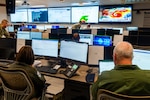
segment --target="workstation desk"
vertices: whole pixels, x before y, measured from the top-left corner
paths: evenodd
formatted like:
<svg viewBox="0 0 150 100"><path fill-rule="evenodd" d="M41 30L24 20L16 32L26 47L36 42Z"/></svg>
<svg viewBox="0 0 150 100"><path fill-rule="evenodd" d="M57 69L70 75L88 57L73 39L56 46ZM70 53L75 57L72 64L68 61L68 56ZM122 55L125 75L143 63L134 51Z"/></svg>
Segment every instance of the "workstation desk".
<svg viewBox="0 0 150 100"><path fill-rule="evenodd" d="M55 85L55 87L51 86L52 88L50 89L49 87L49 90L55 90L53 88L55 88L56 87L56 88L61 87L61 91L63 86L59 86L63 84L64 86L63 92L63 96L64 100L90 100L90 86L93 84L91 83L86 82L86 77L88 73L87 70L89 70L89 68L92 68L92 72L90 73L95 73L95 80L97 79L98 75L98 69L97 67L93 67L93 68L86 65L80 65L79 68L76 73L73 77L69 78L63 74L59 72L66 69L64 68L59 68L56 74L52 74L45 72L42 71L41 74L45 75L46 81L47 82L51 84L52 80L50 79L58 79L60 82L60 84L55 83ZM42 60L42 63L46 61L44 60ZM60 90L57 91L61 92ZM56 84L59 85L57 86L56 85ZM64 81L64 84L63 83Z"/></svg>

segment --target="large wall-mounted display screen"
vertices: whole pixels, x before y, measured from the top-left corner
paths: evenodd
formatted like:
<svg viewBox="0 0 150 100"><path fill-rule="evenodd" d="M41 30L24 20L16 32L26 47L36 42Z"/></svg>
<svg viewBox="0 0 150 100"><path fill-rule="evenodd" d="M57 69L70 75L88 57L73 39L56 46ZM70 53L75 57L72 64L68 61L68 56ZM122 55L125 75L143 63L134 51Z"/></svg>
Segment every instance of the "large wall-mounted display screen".
<svg viewBox="0 0 150 100"><path fill-rule="evenodd" d="M45 22L43 23L48 22L48 13L47 8L42 8L38 9L28 9L28 18L29 22Z"/></svg>
<svg viewBox="0 0 150 100"><path fill-rule="evenodd" d="M10 14L11 23L12 22L28 22L27 15L27 9L16 9L16 10L14 14Z"/></svg>
<svg viewBox="0 0 150 100"><path fill-rule="evenodd" d="M111 5L113 6L107 5L109 6L105 5L104 6L100 6L99 13L99 22L131 22L132 20L132 5Z"/></svg>
<svg viewBox="0 0 150 100"><path fill-rule="evenodd" d="M76 23L80 21L85 21L87 23L98 23L98 13L99 7L97 6L87 6L85 7L72 7L72 23Z"/></svg>
<svg viewBox="0 0 150 100"><path fill-rule="evenodd" d="M69 7L65 7L61 8L48 8L48 22L53 23L70 23L71 21L71 8Z"/></svg>

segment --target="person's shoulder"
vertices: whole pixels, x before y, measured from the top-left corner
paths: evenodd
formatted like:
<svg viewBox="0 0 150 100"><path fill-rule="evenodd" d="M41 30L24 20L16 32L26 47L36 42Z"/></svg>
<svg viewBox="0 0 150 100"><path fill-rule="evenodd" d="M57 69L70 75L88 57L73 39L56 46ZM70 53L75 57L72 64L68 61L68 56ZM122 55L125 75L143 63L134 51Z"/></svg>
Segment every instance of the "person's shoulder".
<svg viewBox="0 0 150 100"><path fill-rule="evenodd" d="M0 23L0 28L1 30L2 26Z"/></svg>
<svg viewBox="0 0 150 100"><path fill-rule="evenodd" d="M141 73L146 74L150 76L150 70L144 70L140 69L142 70L135 70L139 73Z"/></svg>
<svg viewBox="0 0 150 100"><path fill-rule="evenodd" d="M100 74L100 76L109 76L114 73L116 73L116 70L112 69L110 70L102 71Z"/></svg>

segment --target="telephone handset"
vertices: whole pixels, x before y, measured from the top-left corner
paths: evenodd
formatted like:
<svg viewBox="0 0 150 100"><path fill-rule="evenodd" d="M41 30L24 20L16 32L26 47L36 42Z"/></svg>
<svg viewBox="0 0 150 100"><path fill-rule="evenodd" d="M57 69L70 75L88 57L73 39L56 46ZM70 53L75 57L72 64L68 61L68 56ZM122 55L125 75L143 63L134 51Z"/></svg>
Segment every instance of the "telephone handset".
<svg viewBox="0 0 150 100"><path fill-rule="evenodd" d="M79 66L75 64L71 66L69 64L68 66L64 72L64 75L70 78L75 74L79 67Z"/></svg>

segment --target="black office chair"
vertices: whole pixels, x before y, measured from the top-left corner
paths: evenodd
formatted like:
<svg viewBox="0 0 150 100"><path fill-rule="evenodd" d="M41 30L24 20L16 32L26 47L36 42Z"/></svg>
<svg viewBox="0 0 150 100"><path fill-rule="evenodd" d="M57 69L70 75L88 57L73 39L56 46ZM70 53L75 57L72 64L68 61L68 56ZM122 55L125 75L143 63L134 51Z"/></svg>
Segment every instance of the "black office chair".
<svg viewBox="0 0 150 100"><path fill-rule="evenodd" d="M97 95L97 100L150 100L150 96L130 96L124 95L109 91L110 90L100 89L99 88Z"/></svg>
<svg viewBox="0 0 150 100"><path fill-rule="evenodd" d="M45 95L44 94L45 93L44 91L42 96L40 99L38 98L33 97L35 90L34 92L35 88L34 90L34 85L28 74L29 73L25 73L27 72L21 69L16 69L18 68L14 69L4 68L0 67L0 76L2 84L2 87L4 91L4 100L44 100Z"/></svg>

